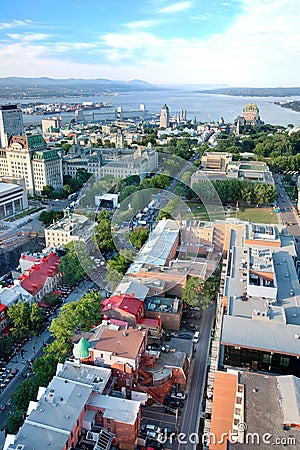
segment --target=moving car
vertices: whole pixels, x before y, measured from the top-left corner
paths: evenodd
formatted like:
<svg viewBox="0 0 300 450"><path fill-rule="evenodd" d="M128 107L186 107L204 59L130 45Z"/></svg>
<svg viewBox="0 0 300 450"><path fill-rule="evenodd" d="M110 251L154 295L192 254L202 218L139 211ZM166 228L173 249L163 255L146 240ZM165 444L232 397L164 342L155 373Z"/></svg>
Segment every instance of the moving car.
<svg viewBox="0 0 300 450"><path fill-rule="evenodd" d="M193 343L198 343L200 336L200 332L198 331L197 330L194 334L192 341L193 339Z"/></svg>
<svg viewBox="0 0 300 450"><path fill-rule="evenodd" d="M179 392L175 394L171 394L171 397L172 399L185 400L186 396L184 393L180 392Z"/></svg>

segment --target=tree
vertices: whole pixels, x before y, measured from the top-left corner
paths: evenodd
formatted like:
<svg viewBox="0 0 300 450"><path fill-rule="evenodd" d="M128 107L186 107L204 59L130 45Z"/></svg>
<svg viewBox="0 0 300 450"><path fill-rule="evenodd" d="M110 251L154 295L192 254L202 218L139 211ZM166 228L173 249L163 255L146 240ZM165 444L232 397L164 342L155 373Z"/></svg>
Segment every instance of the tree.
<svg viewBox="0 0 300 450"><path fill-rule="evenodd" d="M204 282L198 278L196 277L192 277L187 280L187 281L183 291L182 300L187 304L191 306L199 306L200 304L200 295L202 294L204 286Z"/></svg>
<svg viewBox="0 0 300 450"><path fill-rule="evenodd" d="M85 271L81 265L73 241L65 246L66 255L62 256L60 260L59 270L63 273L63 282L70 286L75 286L78 282L82 280L85 274Z"/></svg>
<svg viewBox="0 0 300 450"><path fill-rule="evenodd" d="M105 210L101 210L97 217L97 224L94 228L93 240L97 245L99 249L105 256L109 253L115 252L116 249L111 231L111 220L109 212Z"/></svg>
<svg viewBox="0 0 300 450"><path fill-rule="evenodd" d="M140 250L148 238L149 234L149 229L142 227L137 227L131 232L129 236L129 240L132 244L138 250Z"/></svg>
<svg viewBox="0 0 300 450"><path fill-rule="evenodd" d="M54 187L49 185L47 185L43 187L41 194L42 196L46 196L46 197L50 198L51 194L55 191Z"/></svg>
<svg viewBox="0 0 300 450"><path fill-rule="evenodd" d="M12 351L13 345L13 338L10 336L1 336L0 339L0 359L2 359L7 362L8 361Z"/></svg>
<svg viewBox="0 0 300 450"><path fill-rule="evenodd" d="M9 415L6 421L5 426L5 433L15 435L23 424L25 417L25 411L16 409Z"/></svg>
<svg viewBox="0 0 300 450"><path fill-rule="evenodd" d="M43 386L46 387L49 383L55 374L58 361L58 354L50 353L46 353L39 358L35 359L33 363L33 371L36 376L36 380L39 386Z"/></svg>
<svg viewBox="0 0 300 450"><path fill-rule="evenodd" d="M37 303L33 302L31 306L30 317L30 323L32 335L37 335L43 324L44 320L43 310L42 309Z"/></svg>
<svg viewBox="0 0 300 450"><path fill-rule="evenodd" d="M30 305L26 302L19 302L15 305L9 306L8 311L8 316L12 322L11 332L14 339L20 341L29 336L31 331L30 313L31 311Z"/></svg>
<svg viewBox="0 0 300 450"><path fill-rule="evenodd" d="M98 293L86 293L82 298L75 302L69 303L62 306L60 314L58 318L53 319L49 328L51 333L56 339L57 345L62 344L67 345L71 342L75 329L87 331L98 324L101 319L100 309L102 296Z"/></svg>
<svg viewBox="0 0 300 450"><path fill-rule="evenodd" d="M34 378L29 378L22 382L18 387L14 393L11 398L12 408L15 409L26 411L28 407L30 401L35 399L38 391L39 386L37 382Z"/></svg>
<svg viewBox="0 0 300 450"><path fill-rule="evenodd" d="M52 210L48 211L43 211L39 216L39 220L47 226L48 226L54 222L55 222L61 219L64 215L63 211L57 211Z"/></svg>

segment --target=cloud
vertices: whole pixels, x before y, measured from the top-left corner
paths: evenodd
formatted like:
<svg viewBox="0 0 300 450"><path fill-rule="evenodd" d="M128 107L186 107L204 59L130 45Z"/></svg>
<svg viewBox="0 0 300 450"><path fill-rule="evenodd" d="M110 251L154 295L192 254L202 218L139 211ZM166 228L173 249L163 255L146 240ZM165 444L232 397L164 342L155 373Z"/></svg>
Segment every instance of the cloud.
<svg viewBox="0 0 300 450"><path fill-rule="evenodd" d="M208 20L212 18L213 16L212 14L207 12L208 13L205 13L194 16L191 17L191 20L195 22L203 22Z"/></svg>
<svg viewBox="0 0 300 450"><path fill-rule="evenodd" d="M23 42L29 42L45 40L52 36L42 33L26 33L22 34L14 33L8 33L7 36L14 40L17 40Z"/></svg>
<svg viewBox="0 0 300 450"><path fill-rule="evenodd" d="M192 2L190 1L183 1L181 2L175 3L164 7L160 9L159 9L158 13L165 14L167 14L179 12L189 9L192 7Z"/></svg>
<svg viewBox="0 0 300 450"><path fill-rule="evenodd" d="M93 43L81 42L63 42L59 43L55 43L52 47L52 50L61 53L72 51L82 51L92 49L97 47L97 44Z"/></svg>
<svg viewBox="0 0 300 450"><path fill-rule="evenodd" d="M22 27L26 27L31 25L32 23L32 21L28 19L24 19L26 20L15 20L11 22L4 22L0 23L0 29L5 29Z"/></svg>
<svg viewBox="0 0 300 450"><path fill-rule="evenodd" d="M135 30L136 29L142 29L151 28L160 24L161 24L161 20L157 19L144 19L146 20L141 20L129 22L125 24L125 26L126 28Z"/></svg>

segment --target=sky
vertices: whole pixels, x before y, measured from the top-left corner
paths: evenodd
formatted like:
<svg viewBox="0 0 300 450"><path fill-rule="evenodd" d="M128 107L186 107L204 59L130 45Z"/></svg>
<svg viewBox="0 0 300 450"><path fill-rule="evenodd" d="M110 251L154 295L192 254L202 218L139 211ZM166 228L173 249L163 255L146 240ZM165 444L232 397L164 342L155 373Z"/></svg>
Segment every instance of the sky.
<svg viewBox="0 0 300 450"><path fill-rule="evenodd" d="M299 0L71 0L52 0L48 1L26 0L0 0L0 77L14 76L25 77L47 76L54 78L107 78L115 80L139 79L156 84L226 84L237 87L262 87L299 86L300 62L300 15Z"/></svg>

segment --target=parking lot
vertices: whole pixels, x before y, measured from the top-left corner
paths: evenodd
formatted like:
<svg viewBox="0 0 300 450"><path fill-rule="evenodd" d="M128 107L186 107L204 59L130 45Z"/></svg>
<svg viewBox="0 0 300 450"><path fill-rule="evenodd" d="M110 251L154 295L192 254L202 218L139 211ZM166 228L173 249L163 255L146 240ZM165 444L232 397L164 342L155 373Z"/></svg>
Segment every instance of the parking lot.
<svg viewBox="0 0 300 450"><path fill-rule="evenodd" d="M176 433L178 426L180 422L180 417L178 414L178 421L176 415L165 412L165 406L155 403L151 406L142 406L142 412L141 431L141 437L145 439L147 436L147 431L145 428L147 424L155 425L159 429L161 429L164 437L164 429L168 427L168 434L172 432ZM155 434L148 432L148 439L147 446L151 446L153 447L157 445L156 442L153 442ZM168 442L164 443L163 446L164 449L171 449L172 446L168 439ZM184 411L180 407L179 414L180 414Z"/></svg>

